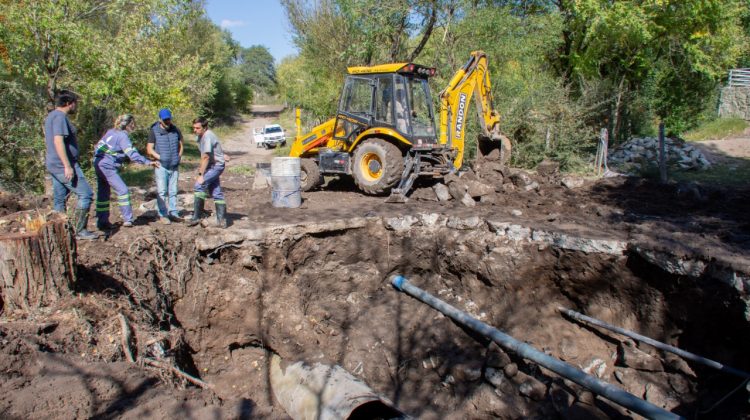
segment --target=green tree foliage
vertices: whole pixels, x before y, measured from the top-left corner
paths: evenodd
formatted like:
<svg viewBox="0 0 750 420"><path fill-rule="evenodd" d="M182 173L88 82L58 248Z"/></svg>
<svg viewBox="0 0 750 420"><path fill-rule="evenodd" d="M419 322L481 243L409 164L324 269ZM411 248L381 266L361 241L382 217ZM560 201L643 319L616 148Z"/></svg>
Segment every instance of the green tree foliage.
<svg viewBox="0 0 750 420"><path fill-rule="evenodd" d="M40 126L35 122L44 116L44 101L16 82L0 80L0 145L4 151L0 158L0 188L11 190L21 190L26 187L41 188L43 180L39 176L44 166L44 142L29 140L40 136Z"/></svg>
<svg viewBox="0 0 750 420"><path fill-rule="evenodd" d="M373 64L385 62L406 62L414 59L421 53L437 24L443 0L322 0L315 2L300 0L281 0L292 27L293 39L300 52L299 57L283 61L279 68L279 88L283 98L292 105L302 106L320 120L331 116L335 109L343 78L348 66Z"/></svg>
<svg viewBox="0 0 750 420"><path fill-rule="evenodd" d="M184 127L195 115L213 115L216 100L225 97L227 85L232 99L226 107L231 110L244 109L251 97L250 89L237 83L232 85L231 67L238 48L231 38L206 17L201 0L145 0L136 2L116 0L56 0L0 1L0 76L2 100L11 106L3 109L0 137L4 148L10 147L18 153L0 156L1 175L6 187L11 186L11 179L39 190L43 176L43 153L44 141L42 131L45 103L50 103L55 91L62 88L73 90L82 97L74 122L79 126L81 156L91 156L91 146L111 123L115 115L126 112L134 114L141 129L155 121L158 108L171 107L178 125ZM84 157L81 163L85 167L90 163Z"/></svg>
<svg viewBox="0 0 750 420"><path fill-rule="evenodd" d="M748 8L747 3L733 0L631 1L584 0L560 2L560 10L565 17L564 43L559 58L561 73L573 82L583 79L601 79L609 81L614 88L611 95L613 122L618 129L628 124L621 116L628 113L628 101L645 110L645 114L665 120L671 131L678 132L695 125L701 113L713 104L707 101L728 69L735 65L747 47L747 38L743 33L741 18Z"/></svg>
<svg viewBox="0 0 750 420"><path fill-rule="evenodd" d="M248 48L242 48L238 57L237 64L240 74L241 80L253 90L259 92L269 95L274 95L278 93L276 69L274 63L274 59L270 52L265 46L256 45Z"/></svg>
<svg viewBox="0 0 750 420"><path fill-rule="evenodd" d="M616 141L637 133L649 133L658 119L664 120L672 133L697 125L715 106L716 92L728 69L749 61L750 7L746 0L533 0L520 2L501 0L454 0L401 2L361 0L283 0L300 55L283 62L279 70L280 91L292 104L299 104L323 118L332 114L347 66L412 60L437 67L440 75L433 80L433 89L437 92L463 63L471 50L482 49L488 53L496 105L503 116L503 131L510 134L516 145L514 157L515 163L530 167L546 156L560 161L568 168L580 167L595 144L599 128L609 126Z"/></svg>
<svg viewBox="0 0 750 420"><path fill-rule="evenodd" d="M333 116L336 110L343 77L343 73L333 74L315 66L315 61L301 55L297 57L288 57L283 59L278 69L280 96L286 100L291 107L299 107L311 114L319 122Z"/></svg>

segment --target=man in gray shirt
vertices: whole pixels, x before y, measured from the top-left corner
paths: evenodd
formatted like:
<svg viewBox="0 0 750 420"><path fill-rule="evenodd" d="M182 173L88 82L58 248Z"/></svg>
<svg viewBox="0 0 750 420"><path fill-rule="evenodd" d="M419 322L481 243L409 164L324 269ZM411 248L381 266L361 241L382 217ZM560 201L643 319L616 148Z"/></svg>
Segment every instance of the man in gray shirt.
<svg viewBox="0 0 750 420"><path fill-rule="evenodd" d="M217 227L227 228L226 209L226 204L220 182L220 177L224 170L225 162L230 158L224 154L217 137L208 127L208 121L204 118L196 118L193 122L193 130L197 136L201 155L201 161L194 188L194 210L192 218L187 225L194 226L200 222L208 193L213 198L216 208Z"/></svg>
<svg viewBox="0 0 750 420"><path fill-rule="evenodd" d="M45 119L46 167L52 178L54 211L65 213L66 207L67 196L72 192L76 194L78 199L75 214L76 239L97 239L98 235L87 230L88 216L93 195L92 189L88 183L78 163L79 155L77 140L77 129L68 119L68 114L74 114L77 109L78 97L73 92L62 90L55 95L55 109L50 112Z"/></svg>

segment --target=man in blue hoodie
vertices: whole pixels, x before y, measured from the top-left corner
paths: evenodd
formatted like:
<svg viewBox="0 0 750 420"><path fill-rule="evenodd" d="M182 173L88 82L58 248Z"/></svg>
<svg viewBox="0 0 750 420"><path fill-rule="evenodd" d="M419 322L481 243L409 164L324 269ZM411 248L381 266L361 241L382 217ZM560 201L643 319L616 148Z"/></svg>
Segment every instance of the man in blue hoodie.
<svg viewBox="0 0 750 420"><path fill-rule="evenodd" d="M172 115L169 109L164 108L159 111L159 120L150 126L148 136L147 153L160 162L160 166L156 167L155 174L158 195L157 200L158 212L162 223L169 224L173 221L182 221L177 210L177 197L180 160L183 152L183 137L180 130L172 123Z"/></svg>

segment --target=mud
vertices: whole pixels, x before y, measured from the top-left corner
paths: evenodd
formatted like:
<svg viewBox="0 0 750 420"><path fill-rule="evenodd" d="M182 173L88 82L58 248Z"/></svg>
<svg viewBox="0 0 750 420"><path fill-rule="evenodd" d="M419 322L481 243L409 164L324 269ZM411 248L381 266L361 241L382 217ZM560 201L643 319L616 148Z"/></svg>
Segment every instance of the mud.
<svg viewBox="0 0 750 420"><path fill-rule="evenodd" d="M737 378L562 317L557 307L564 306L749 372L750 314L747 290L750 285L750 189L727 190L698 185L659 185L636 179L585 180L581 187L567 188L554 171L534 174L478 168L478 178L495 189L467 207L456 200L440 202L432 196L433 185L422 183L405 205L384 204L383 197L362 196L347 182L330 178L324 189L303 194L302 209L273 209L269 190L251 190L252 177L227 172L223 178L230 210L229 230L158 224L154 214L140 211L135 228L118 228L103 240L78 243L79 276L74 292L59 304L27 313L3 313L0 322L0 415L4 418L53 417L172 417L287 418L269 386L270 355L276 353L286 360L338 364L411 415L422 418L623 418L633 414L530 362L470 334L439 313L390 287L388 277L396 273L458 308L516 338L679 415L702 418L743 418L749 414L748 393ZM138 363L128 363L124 349L122 316L133 336L130 346ZM228 144L227 150L240 162L245 149ZM209 384L199 388L173 369ZM7 233L23 227L17 219L5 224ZM190 174L181 178L181 190L190 192ZM159 360L162 368L147 364L146 360Z"/></svg>

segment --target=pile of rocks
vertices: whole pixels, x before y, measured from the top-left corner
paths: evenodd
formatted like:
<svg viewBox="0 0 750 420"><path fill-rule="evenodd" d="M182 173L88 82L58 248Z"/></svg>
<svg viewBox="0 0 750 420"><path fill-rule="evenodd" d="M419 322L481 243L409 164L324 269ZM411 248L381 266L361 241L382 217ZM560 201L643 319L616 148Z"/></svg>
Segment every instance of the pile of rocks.
<svg viewBox="0 0 750 420"><path fill-rule="evenodd" d="M626 172L636 172L647 166L658 166L659 139L654 137L635 138L625 143L609 154L608 159L609 166L614 166ZM700 170L707 169L712 165L701 151L684 141L677 139L666 138L665 143L667 154L667 161L670 166L685 170Z"/></svg>

